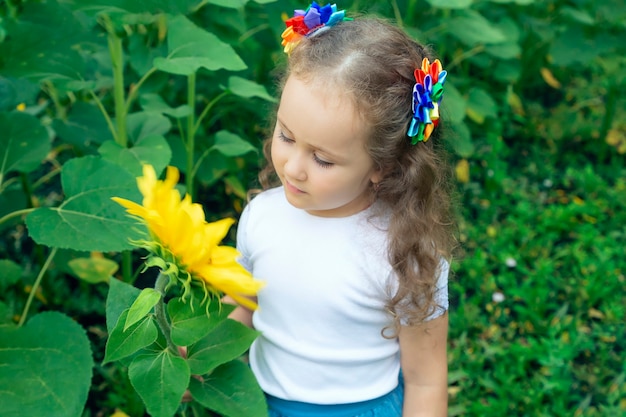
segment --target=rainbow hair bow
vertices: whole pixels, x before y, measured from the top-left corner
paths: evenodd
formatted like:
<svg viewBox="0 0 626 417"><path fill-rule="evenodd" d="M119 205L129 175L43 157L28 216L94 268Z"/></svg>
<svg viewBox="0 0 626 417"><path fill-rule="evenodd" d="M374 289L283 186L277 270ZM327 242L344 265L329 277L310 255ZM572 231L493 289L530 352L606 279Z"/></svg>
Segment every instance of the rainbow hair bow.
<svg viewBox="0 0 626 417"><path fill-rule="evenodd" d="M431 65L428 58L424 58L422 62L422 67L415 70L414 74L416 81L413 90L413 95L412 108L413 116L407 135L412 138L412 144L428 140L432 132L439 122L439 105L443 97L443 86L447 76L447 71L443 70L441 63L437 58Z"/></svg>
<svg viewBox="0 0 626 417"><path fill-rule="evenodd" d="M338 11L336 4L321 6L314 1L310 4L306 10L300 10L298 9L294 11L294 16L285 22L287 27L281 35L284 52L290 54L294 47L301 41L302 37L311 35L323 27L330 27L341 21L353 19L345 17L345 10Z"/></svg>

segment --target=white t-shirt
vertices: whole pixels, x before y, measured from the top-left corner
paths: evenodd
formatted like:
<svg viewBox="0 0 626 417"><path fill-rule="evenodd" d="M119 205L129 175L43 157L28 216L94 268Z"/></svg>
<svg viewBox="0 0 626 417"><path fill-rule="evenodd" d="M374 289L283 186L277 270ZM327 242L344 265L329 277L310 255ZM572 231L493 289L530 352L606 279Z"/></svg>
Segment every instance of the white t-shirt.
<svg viewBox="0 0 626 417"><path fill-rule="evenodd" d="M253 314L253 325L261 333L250 349L250 365L261 387L266 393L282 399L320 404L336 404L363 401L383 396L397 386L400 365L398 340L383 338L382 329L392 324L392 319L385 309L385 304L394 286L394 275L386 257L387 242L382 220L370 219L370 209L342 219L318 217L289 205L281 187L263 192L253 199L243 212L238 226L237 247L242 255L240 262L258 279L265 281L266 285L258 294L259 308ZM444 308L448 308L447 284L448 266L442 263L437 302Z"/></svg>

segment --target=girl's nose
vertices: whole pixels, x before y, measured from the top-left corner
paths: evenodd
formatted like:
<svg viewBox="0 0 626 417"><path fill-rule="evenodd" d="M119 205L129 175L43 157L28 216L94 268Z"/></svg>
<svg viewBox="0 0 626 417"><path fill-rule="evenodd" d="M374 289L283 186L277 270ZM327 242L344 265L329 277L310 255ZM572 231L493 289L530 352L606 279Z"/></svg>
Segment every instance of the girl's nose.
<svg viewBox="0 0 626 417"><path fill-rule="evenodd" d="M302 181L306 179L305 161L304 156L298 151L290 153L284 166L284 172L287 177L297 180Z"/></svg>

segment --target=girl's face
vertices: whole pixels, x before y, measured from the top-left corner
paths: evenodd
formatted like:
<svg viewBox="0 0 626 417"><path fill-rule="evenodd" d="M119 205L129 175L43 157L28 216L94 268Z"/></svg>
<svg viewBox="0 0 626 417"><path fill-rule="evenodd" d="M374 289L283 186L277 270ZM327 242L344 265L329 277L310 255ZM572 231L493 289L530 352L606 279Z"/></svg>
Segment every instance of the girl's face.
<svg viewBox="0 0 626 417"><path fill-rule="evenodd" d="M305 82L291 75L286 82L281 98L277 122L272 140L271 155L275 169L284 187L287 200L294 206L317 216L330 217L345 217L363 210L371 204L370 185L380 181L380 176L365 148L366 129L351 101L327 84L320 82Z"/></svg>

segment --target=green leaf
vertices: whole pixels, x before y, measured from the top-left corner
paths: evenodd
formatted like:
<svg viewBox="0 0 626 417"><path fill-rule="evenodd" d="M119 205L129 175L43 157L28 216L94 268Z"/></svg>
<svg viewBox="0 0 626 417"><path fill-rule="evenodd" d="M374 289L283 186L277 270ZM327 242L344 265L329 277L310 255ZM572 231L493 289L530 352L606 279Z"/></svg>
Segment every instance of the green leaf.
<svg viewBox="0 0 626 417"><path fill-rule="evenodd" d="M123 331L126 332L128 328L148 315L153 308L161 299L161 293L153 288L144 288L131 306L125 321Z"/></svg>
<svg viewBox="0 0 626 417"><path fill-rule="evenodd" d="M463 122L457 122L452 124L452 129L454 133L450 141L452 146L454 150L457 155L463 158L468 158L473 155L475 151L475 147L472 141L471 133L467 125Z"/></svg>
<svg viewBox="0 0 626 417"><path fill-rule="evenodd" d="M195 400L202 405L226 417L267 417L267 407L265 397L249 367L244 363L238 360L234 360L218 367L202 381L192 378L189 385L190 392Z"/></svg>
<svg viewBox="0 0 626 417"><path fill-rule="evenodd" d="M265 86L244 78L236 76L231 76L228 80L228 89L234 94L241 97L248 98L257 97L272 102L278 101L268 93Z"/></svg>
<svg viewBox="0 0 626 417"><path fill-rule="evenodd" d="M193 374L197 374L201 375L207 373L217 366L239 357L248 350L250 346L259 333L236 321L229 319L223 321L212 331L200 341L188 347L188 362Z"/></svg>
<svg viewBox="0 0 626 417"><path fill-rule="evenodd" d="M573 8L571 7L565 6L560 9L560 14L567 18L569 18L575 22L591 26L596 23L594 17L586 11Z"/></svg>
<svg viewBox="0 0 626 417"><path fill-rule="evenodd" d="M233 175L229 175L224 178L224 182L234 194L241 198L245 200L247 197L247 189L240 180L238 176Z"/></svg>
<svg viewBox="0 0 626 417"><path fill-rule="evenodd" d="M616 51L619 47L623 45L623 39L605 34L599 34L598 36L590 38L586 36L584 32L576 28L569 28L551 44L550 52L554 65L561 66L585 65L594 60L596 57Z"/></svg>
<svg viewBox="0 0 626 417"><path fill-rule="evenodd" d="M257 152L257 149L252 144L235 134L225 130L221 130L215 134L215 141L211 149L219 152L228 157L234 157L243 155L249 152Z"/></svg>
<svg viewBox="0 0 626 417"><path fill-rule="evenodd" d="M164 137L160 135L152 135L140 138L132 147L128 148L122 146L113 141L106 141L98 150L104 159L122 166L134 176L138 177L143 175L142 167L145 163L153 166L156 172L161 172L169 163L172 157L172 153L169 145Z"/></svg>
<svg viewBox="0 0 626 417"><path fill-rule="evenodd" d="M6 289L19 281L22 275L23 270L19 265L12 261L8 259L0 259L0 293L6 291Z"/></svg>
<svg viewBox="0 0 626 417"><path fill-rule="evenodd" d="M495 44L505 42L507 39L500 29L494 24L493 24L478 12L473 10L464 10L460 15L452 18L447 21L446 27L451 34L463 43L469 46L474 46L478 44Z"/></svg>
<svg viewBox="0 0 626 417"><path fill-rule="evenodd" d="M170 19L168 37L168 54L166 58L157 57L154 61L155 68L169 73L188 76L195 73L200 67L211 71L223 69L234 71L241 70L248 68L231 46L221 41L217 36L198 27L181 14Z"/></svg>
<svg viewBox="0 0 626 417"><path fill-rule="evenodd" d="M83 328L72 319L58 312L45 312L32 317L23 327L9 326L0 326L0 392L1 416L6 417L41 416L54 417L81 417L91 382L93 362L89 340Z"/></svg>
<svg viewBox="0 0 626 417"><path fill-rule="evenodd" d="M150 113L144 111L130 114L127 119L127 127L129 136L132 142L136 144L138 143L144 138L152 136L163 136L169 132L172 126L171 121L166 117L160 114Z"/></svg>
<svg viewBox="0 0 626 417"><path fill-rule="evenodd" d="M181 399L189 383L190 375L190 370L185 360L166 349L166 350L138 356L133 360L129 367L129 376L131 383L146 405L147 413L153 417L172 417L180 405Z"/></svg>
<svg viewBox="0 0 626 417"><path fill-rule="evenodd" d="M46 131L37 118L26 113L18 112L5 113L0 111L0 130L2 133L2 138L0 141L0 185L3 178L8 172L15 171L26 173L31 172L40 166L47 155L51 148L50 140Z"/></svg>
<svg viewBox="0 0 626 417"><path fill-rule="evenodd" d="M175 298L169 301L167 305L168 312L171 322L171 338L175 345L182 346L189 346L206 336L212 330L234 310L235 306L215 301L211 302L207 311L194 296L185 302L179 298Z"/></svg>
<svg viewBox="0 0 626 417"><path fill-rule="evenodd" d="M105 119L96 105L89 104L83 101L78 101L72 105L68 115L67 120L53 119L53 126L58 138L64 143L68 143L79 147L83 149L88 149L97 144L100 144L113 139L113 138Z"/></svg>
<svg viewBox="0 0 626 417"><path fill-rule="evenodd" d="M246 5L247 0L207 0L207 3L227 8L239 9Z"/></svg>
<svg viewBox="0 0 626 417"><path fill-rule="evenodd" d="M6 30L10 35L5 41L0 43L0 71L5 76L28 79L35 82L46 80L73 79L83 79L84 67L84 61L80 55L74 48L77 43L86 38L86 31L69 9L52 0L45 2L27 2L20 6L19 21L9 19L3 20Z"/></svg>
<svg viewBox="0 0 626 417"><path fill-rule="evenodd" d="M507 42L501 44L493 45L489 45L485 47L485 52L493 56L504 60L509 59L519 58L522 52L520 47L517 43L511 42Z"/></svg>
<svg viewBox="0 0 626 417"><path fill-rule="evenodd" d="M110 259L95 257L90 257L88 258L76 258L69 261L68 265L74 274L83 281L93 284L109 281L111 277L118 269L118 263Z"/></svg>
<svg viewBox="0 0 626 417"><path fill-rule="evenodd" d="M442 102L441 110L443 114L442 116L444 121L449 121L453 123L461 122L465 117L467 101L454 86L453 84L446 82L445 87L444 98Z"/></svg>
<svg viewBox="0 0 626 417"><path fill-rule="evenodd" d="M158 330L152 317L145 317L124 331L124 325L127 319L128 313L126 309L119 318L117 324L110 333L106 344L103 364L122 359L153 343L158 338Z"/></svg>
<svg viewBox="0 0 626 417"><path fill-rule="evenodd" d="M140 290L132 285L116 279L109 280L109 290L106 302L106 319L107 331L111 333L123 312L131 307L134 301L140 295Z"/></svg>
<svg viewBox="0 0 626 417"><path fill-rule="evenodd" d="M75 8L81 10L90 10L97 13L107 13L107 14L127 12L137 14L180 13L185 14L197 7L201 0L145 0L139 1L117 0L65 0Z"/></svg>
<svg viewBox="0 0 626 417"><path fill-rule="evenodd" d="M470 89L468 96L468 102L467 115L474 121L479 124L484 124L486 117L491 117L496 118L498 114L498 105L487 91L478 87Z"/></svg>
<svg viewBox="0 0 626 417"><path fill-rule="evenodd" d="M61 177L65 199L58 208L38 208L27 216L26 221L30 235L37 243L53 247L66 248L82 251L118 251L134 248L128 239L138 239L142 237L141 229L136 220L128 217L122 207L110 199L115 196L135 201L141 201L134 176L117 165L94 156L70 159L63 167Z"/></svg>
<svg viewBox="0 0 626 417"><path fill-rule="evenodd" d="M141 106L144 111L149 113L154 112L160 113L179 119L189 116L193 112L189 105L184 104L175 108L170 107L163 99L160 95L153 93L142 95L139 100Z"/></svg>
<svg viewBox="0 0 626 417"><path fill-rule="evenodd" d="M472 4L474 0L426 0L430 5L436 8L449 9L465 9L469 8Z"/></svg>

